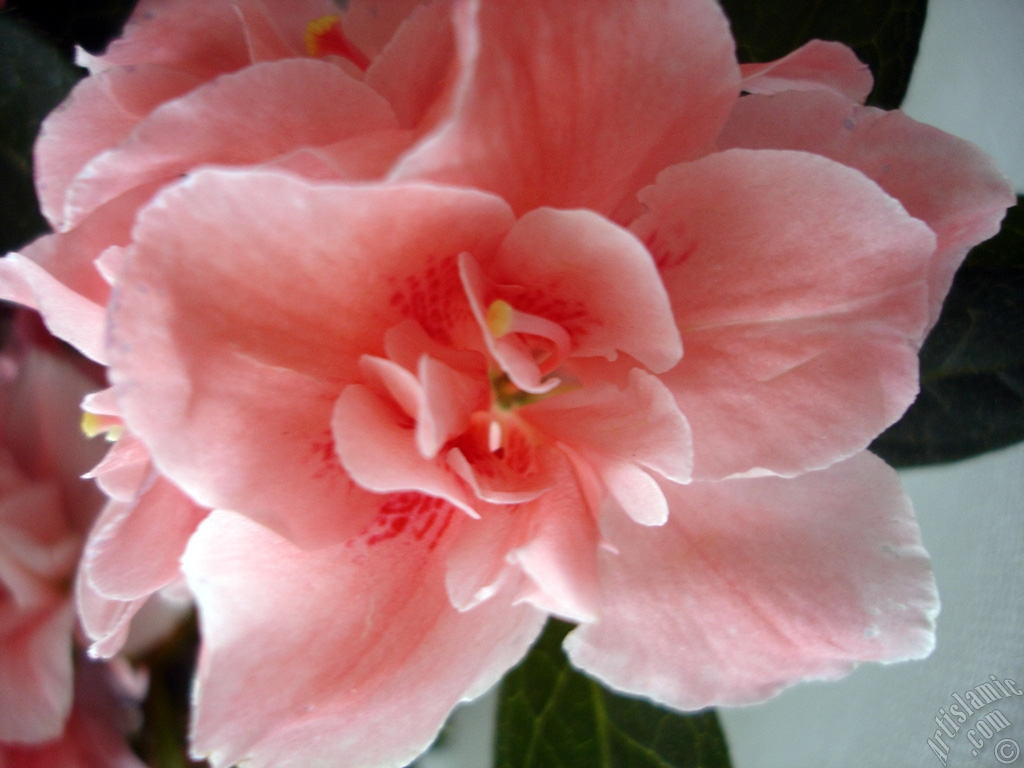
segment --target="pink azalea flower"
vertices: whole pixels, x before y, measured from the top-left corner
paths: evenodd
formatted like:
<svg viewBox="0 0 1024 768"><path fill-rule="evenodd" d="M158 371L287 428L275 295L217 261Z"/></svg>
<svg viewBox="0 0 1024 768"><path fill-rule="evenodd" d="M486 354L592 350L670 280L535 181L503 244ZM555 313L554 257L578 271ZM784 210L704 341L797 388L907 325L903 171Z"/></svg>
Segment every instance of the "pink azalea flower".
<svg viewBox="0 0 1024 768"><path fill-rule="evenodd" d="M0 764L8 768L131 768L142 765L129 752L125 738L127 708L113 702L112 671L81 659L75 664L75 617L70 585L85 535L101 505L102 495L78 478L97 459L96 446L86 443L78 433L79 401L96 384L73 367L66 353L53 354L30 346L17 332L0 359L0 527Z"/></svg>
<svg viewBox="0 0 1024 768"><path fill-rule="evenodd" d="M937 598L913 513L893 471L864 448L912 402L917 390L917 351L968 248L994 233L1012 195L1004 178L975 147L898 115L860 106L871 76L844 46L817 42L771 64L739 68L725 18L713 1L352 3L341 19L324 18L324 3L143 1L130 26L46 126L39 147L41 197L58 233L0 264L2 295L39 308L52 329L108 365L112 388L86 405L124 433L97 473L113 501L87 548L82 609L101 654L115 649L136 602L177 576L179 556L200 611L203 642L195 694L192 749L216 766L401 765L426 748L455 703L482 693L524 655L549 613L580 623L565 644L573 663L612 686L681 709L759 701L800 680L839 678L860 661L917 658L931 651Z"/></svg>
<svg viewBox="0 0 1024 768"><path fill-rule="evenodd" d="M73 605L61 586L73 572L80 540L69 528L64 517L59 493L53 484L35 483L23 474L7 451L0 458L0 530L3 534L0 555L1 593L0 612L0 697L0 741L41 741L59 734L69 711L72 688L71 638L74 622Z"/></svg>
<svg viewBox="0 0 1024 768"><path fill-rule="evenodd" d="M146 678L132 673L123 662L103 663L79 659L74 682L75 688L73 705L59 737L39 743L26 744L0 743L0 764L6 768L145 768L144 764L128 749L125 734L138 727L138 713L135 704L144 692Z"/></svg>

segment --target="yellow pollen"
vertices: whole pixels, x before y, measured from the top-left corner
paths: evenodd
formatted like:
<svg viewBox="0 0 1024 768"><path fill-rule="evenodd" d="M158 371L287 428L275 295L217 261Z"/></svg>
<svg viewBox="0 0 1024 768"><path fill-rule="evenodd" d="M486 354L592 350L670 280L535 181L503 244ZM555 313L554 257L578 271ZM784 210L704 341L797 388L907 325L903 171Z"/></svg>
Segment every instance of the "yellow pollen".
<svg viewBox="0 0 1024 768"><path fill-rule="evenodd" d="M310 22L307 26L305 34L305 44L308 55L315 57L322 55L324 51L323 41L325 36L329 33L335 25L340 23L340 17L336 15L327 15Z"/></svg>
<svg viewBox="0 0 1024 768"><path fill-rule="evenodd" d="M511 305L503 300L499 299L492 302L487 310L486 323L488 329L494 338L500 338L509 333L512 323L514 315L514 311Z"/></svg>
<svg viewBox="0 0 1024 768"><path fill-rule="evenodd" d="M81 430L87 437L92 438L105 431L101 423L101 417L95 414L88 412L83 412L81 423Z"/></svg>
<svg viewBox="0 0 1024 768"><path fill-rule="evenodd" d="M83 412L81 423L81 431L89 438L93 438L101 434L105 433L105 439L110 442L115 442L122 436L124 429L122 424L115 418L108 416L100 415L88 412Z"/></svg>

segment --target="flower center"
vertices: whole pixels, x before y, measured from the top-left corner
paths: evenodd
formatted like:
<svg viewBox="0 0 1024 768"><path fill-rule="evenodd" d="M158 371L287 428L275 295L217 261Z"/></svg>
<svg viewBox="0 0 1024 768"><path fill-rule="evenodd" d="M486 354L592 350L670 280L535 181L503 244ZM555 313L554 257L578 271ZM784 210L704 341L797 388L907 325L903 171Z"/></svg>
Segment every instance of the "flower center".
<svg viewBox="0 0 1024 768"><path fill-rule="evenodd" d="M511 412L517 408L535 401L543 397L543 395L535 395L522 391L512 383L507 374L502 372L489 374L493 404L496 409L503 412Z"/></svg>
<svg viewBox="0 0 1024 768"><path fill-rule="evenodd" d="M486 324L489 331L495 339L500 339L510 334L522 334L529 345L542 375L546 375L559 366L569 353L571 344L571 339L567 331L559 324L543 317L516 309L503 299L496 299L489 305L486 316Z"/></svg>
<svg viewBox="0 0 1024 768"><path fill-rule="evenodd" d="M558 369L557 376L561 383L557 387L542 393L531 393L519 389L504 372L492 372L489 377L491 387L493 408L500 412L509 413L521 407L535 403L555 395L565 393L582 387L572 374L563 369Z"/></svg>
<svg viewBox="0 0 1024 768"><path fill-rule="evenodd" d="M493 481L503 479L507 482L513 477L529 474L534 468L534 449L537 439L528 426L515 417L499 413L478 412L474 414L465 433L455 440L455 444L473 467L475 474L487 477Z"/></svg>

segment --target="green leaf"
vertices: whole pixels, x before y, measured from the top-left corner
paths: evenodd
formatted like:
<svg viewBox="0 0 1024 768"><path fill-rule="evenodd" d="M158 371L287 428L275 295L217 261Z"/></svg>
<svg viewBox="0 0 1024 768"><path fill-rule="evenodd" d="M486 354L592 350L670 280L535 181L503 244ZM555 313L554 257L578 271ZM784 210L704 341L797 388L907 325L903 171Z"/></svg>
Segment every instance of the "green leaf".
<svg viewBox="0 0 1024 768"><path fill-rule="evenodd" d="M1024 201L1018 197L1018 204L1009 211L999 235L974 249L958 273L939 320L921 352L921 394L902 419L877 439L871 449L895 466L904 467L962 459L1024 440L1024 249Z"/></svg>
<svg viewBox="0 0 1024 768"><path fill-rule="evenodd" d="M118 35L137 0L9 0L4 7L4 12L27 22L56 46L70 60L73 54L74 45L78 45L92 52L102 51L111 39Z"/></svg>
<svg viewBox="0 0 1024 768"><path fill-rule="evenodd" d="M712 710L687 716L665 710L645 701L610 693L595 681L572 669L561 649L561 641L573 626L551 619L542 636L523 663L505 677L500 693L495 750L495 768L728 768L730 764L725 740L716 716Z"/></svg>
<svg viewBox="0 0 1024 768"><path fill-rule="evenodd" d="M740 59L744 62L762 62L780 58L812 39L834 40L848 44L870 68L875 77L875 87L868 99L869 104L889 109L897 108L904 97L917 53L926 12L927 0L863 0L831 2L824 0L722 0L722 5L731 21Z"/></svg>
<svg viewBox="0 0 1024 768"><path fill-rule="evenodd" d="M39 211L34 192L32 170L32 146L42 120L64 97L78 78L80 72L52 46L26 25L5 15L0 15L0 190L2 194L0 205L0 254L20 246L48 228Z"/></svg>
<svg viewBox="0 0 1024 768"><path fill-rule="evenodd" d="M194 761L189 756L187 742L188 718L192 676L196 661L199 639L196 619L193 613L174 633L140 660L141 666L148 671L149 686L143 706L143 721L141 730L134 736L135 749L150 768L208 768L206 761Z"/></svg>

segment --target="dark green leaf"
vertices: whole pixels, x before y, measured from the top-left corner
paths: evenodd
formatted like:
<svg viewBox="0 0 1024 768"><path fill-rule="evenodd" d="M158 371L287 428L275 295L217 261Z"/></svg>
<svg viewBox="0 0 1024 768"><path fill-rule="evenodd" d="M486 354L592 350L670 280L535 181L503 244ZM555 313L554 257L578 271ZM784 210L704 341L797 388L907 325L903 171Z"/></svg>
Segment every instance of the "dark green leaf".
<svg viewBox="0 0 1024 768"><path fill-rule="evenodd" d="M148 670L149 686L143 707L144 713L142 728L135 738L135 747L150 768L207 768L207 763L194 761L188 756L187 741L188 716L192 676L195 665L199 637L195 617L191 616L176 632L141 660L141 666Z"/></svg>
<svg viewBox="0 0 1024 768"><path fill-rule="evenodd" d="M961 459L1024 440L1024 207L1021 200L1009 212L999 235L974 249L957 275L939 321L921 351L921 394L901 420L876 440L871 449L896 466L910 466Z"/></svg>
<svg viewBox="0 0 1024 768"><path fill-rule="evenodd" d="M812 39L836 40L850 45L869 66L875 77L875 87L868 99L869 104L889 109L897 108L904 97L917 53L928 0L863 0L832 2L824 0L722 0L722 4L731 21L741 62L762 62L780 58Z"/></svg>
<svg viewBox="0 0 1024 768"><path fill-rule="evenodd" d="M0 254L17 247L46 229L46 224L38 211L32 178L32 147L42 119L61 101L78 77L78 72L52 45L41 38L31 28L14 19L0 14L0 194Z"/></svg>
<svg viewBox="0 0 1024 768"><path fill-rule="evenodd" d="M596 682L571 668L560 646L571 626L551 619L540 640L521 665L506 676L500 692L495 753L495 768L726 768L730 765L724 737L715 714L710 711L686 716L660 709L651 703L610 693Z"/></svg>
<svg viewBox="0 0 1024 768"><path fill-rule="evenodd" d="M1009 209L998 234L989 240L980 244L973 249L965 263L965 269L979 268L1000 269L1017 269L1024 268L1024 198L1018 196L1017 204L1013 208Z"/></svg>
<svg viewBox="0 0 1024 768"><path fill-rule="evenodd" d="M104 49L109 41L118 34L135 4L135 0L7 0L5 12L30 24L70 59L76 44L92 52L98 52Z"/></svg>

